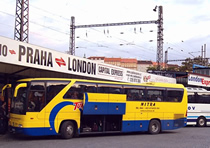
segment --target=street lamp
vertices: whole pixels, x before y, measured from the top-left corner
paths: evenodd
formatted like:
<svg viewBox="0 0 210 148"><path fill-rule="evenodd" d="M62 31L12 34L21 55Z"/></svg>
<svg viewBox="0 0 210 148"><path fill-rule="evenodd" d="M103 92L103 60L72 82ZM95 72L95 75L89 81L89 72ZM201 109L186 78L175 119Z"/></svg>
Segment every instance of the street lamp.
<svg viewBox="0 0 210 148"><path fill-rule="evenodd" d="M155 12L157 11L157 6L154 6L156 7L152 10Z"/></svg>

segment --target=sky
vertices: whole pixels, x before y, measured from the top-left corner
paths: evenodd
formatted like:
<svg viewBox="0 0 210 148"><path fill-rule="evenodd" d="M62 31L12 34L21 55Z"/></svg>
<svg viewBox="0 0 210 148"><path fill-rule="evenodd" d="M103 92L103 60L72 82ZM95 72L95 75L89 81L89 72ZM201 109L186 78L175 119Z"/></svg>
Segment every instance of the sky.
<svg viewBox="0 0 210 148"><path fill-rule="evenodd" d="M201 56L201 49L206 43L206 57L210 57L209 49L210 35L210 30L208 29L210 25L210 0L61 0L57 1L53 0L29 0L29 43L62 52L69 52L70 24L70 20L73 15L75 18L75 25L103 24L108 23L115 23L141 21L153 21L158 19L158 13L152 10L157 6L163 6L163 43L163 62L165 57L165 51L168 50L168 60L173 60L198 57ZM110 57L133 58L140 60L147 60L156 61L157 53L157 24L142 24L138 25L132 25L108 27L82 28L77 28L75 31L75 55L79 57L102 56ZM2 0L0 3L1 8L0 13L0 36L2 36L14 39L15 18L16 4L16 0ZM180 62L169 62L169 64L180 64Z"/></svg>

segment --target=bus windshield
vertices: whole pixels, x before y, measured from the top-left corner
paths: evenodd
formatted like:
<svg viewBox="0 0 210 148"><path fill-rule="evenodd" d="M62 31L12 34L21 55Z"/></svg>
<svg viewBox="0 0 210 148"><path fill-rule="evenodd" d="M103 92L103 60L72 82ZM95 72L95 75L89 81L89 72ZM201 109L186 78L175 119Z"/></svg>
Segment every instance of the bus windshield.
<svg viewBox="0 0 210 148"><path fill-rule="evenodd" d="M26 96L27 98L27 93L28 87L22 87L18 89L18 92L16 97L13 96L11 106L11 108L10 112L12 113L21 114L25 114L26 112L26 105L27 101Z"/></svg>

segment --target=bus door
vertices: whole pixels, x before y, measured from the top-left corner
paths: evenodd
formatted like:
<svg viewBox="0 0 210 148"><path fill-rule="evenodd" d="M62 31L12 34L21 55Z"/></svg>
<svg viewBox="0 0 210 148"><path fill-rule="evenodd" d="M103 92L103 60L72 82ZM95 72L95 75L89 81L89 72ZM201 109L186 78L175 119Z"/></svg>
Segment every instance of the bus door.
<svg viewBox="0 0 210 148"><path fill-rule="evenodd" d="M30 125L31 127L35 127L40 128L40 129L44 127L45 111L44 107L45 105L45 83L42 81L32 81L30 85L30 86L27 96L28 94L27 109L27 115L31 116L30 117Z"/></svg>

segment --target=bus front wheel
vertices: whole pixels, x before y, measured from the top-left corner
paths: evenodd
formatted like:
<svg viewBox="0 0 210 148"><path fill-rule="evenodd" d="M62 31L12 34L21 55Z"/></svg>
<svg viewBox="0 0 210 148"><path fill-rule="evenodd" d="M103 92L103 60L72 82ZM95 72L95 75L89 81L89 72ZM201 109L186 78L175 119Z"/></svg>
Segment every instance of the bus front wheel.
<svg viewBox="0 0 210 148"><path fill-rule="evenodd" d="M200 127L205 127L206 125L206 119L203 117L199 117L197 120L197 126Z"/></svg>
<svg viewBox="0 0 210 148"><path fill-rule="evenodd" d="M158 120L151 120L149 124L149 127L148 132L151 134L156 134L160 133L161 128L160 123Z"/></svg>
<svg viewBox="0 0 210 148"><path fill-rule="evenodd" d="M65 139L69 139L73 137L74 135L75 130L74 125L71 121L66 121L62 124L61 129L61 137Z"/></svg>

